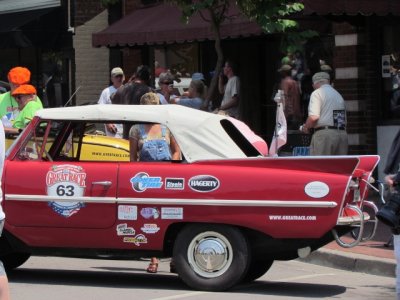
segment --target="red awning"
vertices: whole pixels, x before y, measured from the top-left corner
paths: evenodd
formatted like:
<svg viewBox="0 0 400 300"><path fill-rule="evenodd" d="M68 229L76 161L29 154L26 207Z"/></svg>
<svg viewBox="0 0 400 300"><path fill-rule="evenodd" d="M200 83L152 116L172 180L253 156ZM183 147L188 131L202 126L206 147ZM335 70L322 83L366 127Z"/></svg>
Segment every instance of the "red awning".
<svg viewBox="0 0 400 300"><path fill-rule="evenodd" d="M400 16L400 0L334 0L330 1L324 0L302 0L305 6L303 13L306 15L316 14L319 15L359 15L357 14L368 16L370 15L385 16L389 15Z"/></svg>
<svg viewBox="0 0 400 300"><path fill-rule="evenodd" d="M158 44L210 40L214 40L214 34L211 29L210 23L204 20L197 14L191 17L187 25L181 21L182 12L174 5L166 3L138 9L127 15L107 28L99 32L92 35L92 43L94 47L107 46L131 46L149 44L147 45ZM232 5L229 11L228 15L233 17L224 22L220 28L221 38L230 38L254 36L262 34L262 29L258 24L248 19L238 12L236 5Z"/></svg>

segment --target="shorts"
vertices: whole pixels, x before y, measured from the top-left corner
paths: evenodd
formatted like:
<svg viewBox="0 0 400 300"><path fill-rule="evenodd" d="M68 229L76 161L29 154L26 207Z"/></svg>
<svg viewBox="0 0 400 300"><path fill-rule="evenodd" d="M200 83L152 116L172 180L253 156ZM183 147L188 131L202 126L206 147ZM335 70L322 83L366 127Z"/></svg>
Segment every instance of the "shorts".
<svg viewBox="0 0 400 300"><path fill-rule="evenodd" d="M0 276L6 276L6 272L3 264L0 260Z"/></svg>

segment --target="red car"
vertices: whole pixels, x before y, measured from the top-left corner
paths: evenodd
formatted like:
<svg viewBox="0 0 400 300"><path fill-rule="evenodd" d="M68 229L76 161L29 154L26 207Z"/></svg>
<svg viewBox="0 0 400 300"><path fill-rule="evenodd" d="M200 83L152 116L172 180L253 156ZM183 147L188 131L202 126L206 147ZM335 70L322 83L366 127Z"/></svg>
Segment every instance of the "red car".
<svg viewBox="0 0 400 300"><path fill-rule="evenodd" d="M5 162L3 180L3 207L6 214L5 230L1 238L0 257L8 268L15 268L22 264L32 255L45 255L95 257L101 255L124 257L130 259L148 256L172 257L178 274L185 283L194 289L217 291L225 290L241 282L254 280L268 271L274 260L289 260L304 256L335 239L344 246L352 246L361 241L363 225L370 216L362 212L370 175L379 160L379 156L288 157L274 158L262 157L252 145L226 117L175 105L144 106L95 105L91 106L45 109L40 111L9 149ZM103 145L100 152L88 156L88 131L102 130L105 123L118 123L129 125L140 123L162 123L170 129L182 151L182 159L178 161L146 162L130 162L126 160L127 154L118 154L112 146ZM348 245L339 237L355 228L359 228L355 243Z"/></svg>

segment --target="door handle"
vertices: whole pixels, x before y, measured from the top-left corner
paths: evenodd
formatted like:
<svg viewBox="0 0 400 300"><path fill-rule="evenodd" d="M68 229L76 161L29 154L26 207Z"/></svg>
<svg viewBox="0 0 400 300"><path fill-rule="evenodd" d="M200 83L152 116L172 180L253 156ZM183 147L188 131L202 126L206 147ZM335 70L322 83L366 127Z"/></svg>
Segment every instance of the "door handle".
<svg viewBox="0 0 400 300"><path fill-rule="evenodd" d="M110 181L96 181L91 183L93 184L91 185L100 185L106 187L111 186L112 184L112 182Z"/></svg>

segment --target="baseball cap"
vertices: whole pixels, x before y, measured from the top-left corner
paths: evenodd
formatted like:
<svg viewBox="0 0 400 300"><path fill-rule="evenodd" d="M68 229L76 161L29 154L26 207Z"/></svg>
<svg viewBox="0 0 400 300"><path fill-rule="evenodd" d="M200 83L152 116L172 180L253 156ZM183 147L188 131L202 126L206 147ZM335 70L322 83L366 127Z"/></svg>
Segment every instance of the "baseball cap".
<svg viewBox="0 0 400 300"><path fill-rule="evenodd" d="M119 67L116 67L112 69L111 72L111 76L114 77L120 75L124 75L124 74L123 70Z"/></svg>
<svg viewBox="0 0 400 300"><path fill-rule="evenodd" d="M33 86L29 84L23 84L18 87L12 92L12 96L21 95L25 95L36 94L36 88Z"/></svg>
<svg viewBox="0 0 400 300"><path fill-rule="evenodd" d="M30 79L31 73L27 68L23 67L15 67L11 69L8 74L8 80L13 84L21 85L24 84L29 83Z"/></svg>
<svg viewBox="0 0 400 300"><path fill-rule="evenodd" d="M285 71L290 71L292 68L290 65L286 64L282 65L278 70L278 72Z"/></svg>
<svg viewBox="0 0 400 300"><path fill-rule="evenodd" d="M320 66L321 71L328 72L332 71L332 69L329 65L325 64L324 64Z"/></svg>
<svg viewBox="0 0 400 300"><path fill-rule="evenodd" d="M192 76L192 80L199 80L204 81L204 75L202 73L196 72L198 73L193 73Z"/></svg>
<svg viewBox="0 0 400 300"><path fill-rule="evenodd" d="M172 74L168 72L163 72L165 73L161 73L159 77L159 82L162 83L168 84L172 84L175 78Z"/></svg>
<svg viewBox="0 0 400 300"><path fill-rule="evenodd" d="M317 72L319 73L315 73L312 78L312 82L315 83L316 83L323 80L328 80L329 82L330 78L330 75L328 73L324 72Z"/></svg>

